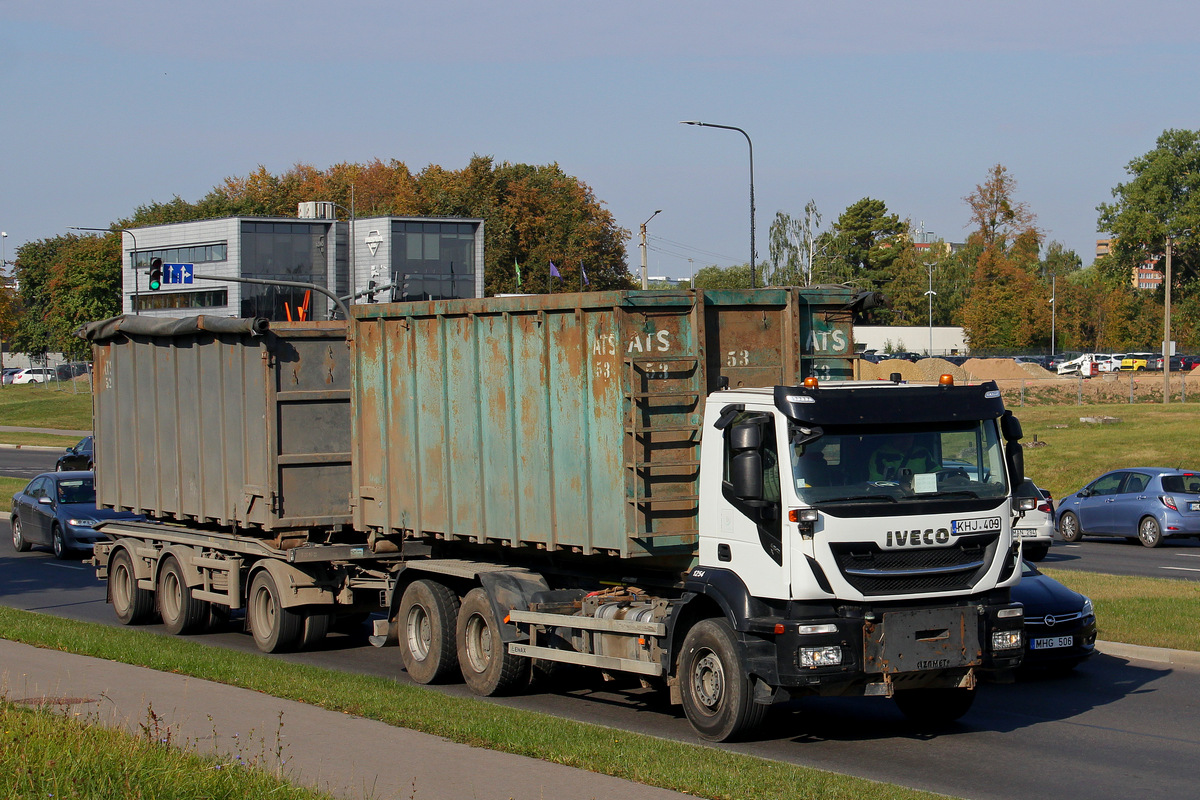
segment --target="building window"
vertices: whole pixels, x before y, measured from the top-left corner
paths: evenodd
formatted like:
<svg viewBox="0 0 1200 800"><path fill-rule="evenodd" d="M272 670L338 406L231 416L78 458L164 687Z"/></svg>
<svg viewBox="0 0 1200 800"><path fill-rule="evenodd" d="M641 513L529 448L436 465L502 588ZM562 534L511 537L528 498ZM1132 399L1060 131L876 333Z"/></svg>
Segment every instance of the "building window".
<svg viewBox="0 0 1200 800"><path fill-rule="evenodd" d="M243 277L294 281L327 287L328 251L326 238L332 223L274 222L242 221L241 226L241 273ZM278 321L293 319L316 319L325 317L325 300L323 295L313 298L310 290L288 287L245 285L242 291L241 317L259 316Z"/></svg>
<svg viewBox="0 0 1200 800"><path fill-rule="evenodd" d="M228 306L228 293L226 289L217 289L213 290L190 292L162 292L142 293L134 296L134 312L154 310L179 309L201 309L222 308Z"/></svg>
<svg viewBox="0 0 1200 800"><path fill-rule="evenodd" d="M209 263L226 261L228 248L226 242L185 246L152 250L141 250L133 251L133 263L135 268L148 268L153 258L159 258L164 263Z"/></svg>
<svg viewBox="0 0 1200 800"><path fill-rule="evenodd" d="M393 294L395 300L437 299L475 297L475 246L476 224L447 221L395 222L392 226L393 280L396 287Z"/></svg>

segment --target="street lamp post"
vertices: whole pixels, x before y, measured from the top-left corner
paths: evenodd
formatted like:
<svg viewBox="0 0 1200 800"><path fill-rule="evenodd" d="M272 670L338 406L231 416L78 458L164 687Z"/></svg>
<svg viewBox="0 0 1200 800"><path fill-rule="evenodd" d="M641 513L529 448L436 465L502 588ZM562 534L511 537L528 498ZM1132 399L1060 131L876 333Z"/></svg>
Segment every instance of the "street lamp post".
<svg viewBox="0 0 1200 800"><path fill-rule="evenodd" d="M933 297L937 295L932 288L932 273L935 262L924 262L924 265L927 266L929 273L929 290L925 293L928 297L929 319L928 323L929 343L928 356L933 357L932 318L932 303Z"/></svg>
<svg viewBox="0 0 1200 800"><path fill-rule="evenodd" d="M751 139L745 131L739 127L694 121L681 121L682 124L731 130L739 132L746 138L749 148L750 186L750 267L751 287L755 288L756 283L755 276L756 255L755 240L755 202L754 191L753 148Z"/></svg>
<svg viewBox="0 0 1200 800"><path fill-rule="evenodd" d="M1170 394L1170 349L1171 321L1171 266L1173 237L1170 233L1166 237L1164 286L1165 290L1164 319L1164 337L1162 346L1164 386L1163 403L1168 405Z"/></svg>
<svg viewBox="0 0 1200 800"><path fill-rule="evenodd" d="M647 220L640 225L641 274L641 288L644 290L648 289L647 245L647 224L663 210L659 209L654 212Z"/></svg>

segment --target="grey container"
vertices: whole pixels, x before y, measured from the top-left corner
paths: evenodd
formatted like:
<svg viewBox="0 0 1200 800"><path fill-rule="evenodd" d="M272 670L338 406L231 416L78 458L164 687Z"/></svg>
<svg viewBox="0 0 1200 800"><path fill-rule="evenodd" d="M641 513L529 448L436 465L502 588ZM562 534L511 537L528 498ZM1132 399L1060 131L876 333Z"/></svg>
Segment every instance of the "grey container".
<svg viewBox="0 0 1200 800"><path fill-rule="evenodd" d="M251 536L276 539L277 546L296 544L322 531L333 532L349 524L350 442L350 368L345 322L272 323L211 317L165 320L126 316L91 324L80 333L93 342L95 365L94 423L97 497L100 505L143 513L155 518L239 529Z"/></svg>

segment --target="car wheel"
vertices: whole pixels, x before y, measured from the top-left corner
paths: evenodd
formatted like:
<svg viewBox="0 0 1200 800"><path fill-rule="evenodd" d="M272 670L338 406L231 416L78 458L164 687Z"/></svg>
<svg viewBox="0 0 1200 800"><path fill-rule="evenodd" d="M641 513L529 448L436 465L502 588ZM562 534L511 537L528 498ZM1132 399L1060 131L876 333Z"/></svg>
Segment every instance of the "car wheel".
<svg viewBox="0 0 1200 800"><path fill-rule="evenodd" d="M1163 539L1160 527L1156 519L1148 516L1142 519L1139 524L1138 533L1138 538L1142 545L1149 548L1154 548L1159 546Z"/></svg>
<svg viewBox="0 0 1200 800"><path fill-rule="evenodd" d="M13 547L18 552L27 552L31 549L31 545L23 536L22 525L19 517L13 516L10 521Z"/></svg>
<svg viewBox="0 0 1200 800"><path fill-rule="evenodd" d="M64 534L62 529L58 524L54 524L51 533L53 554L56 559L65 560L69 558L71 550L66 546Z"/></svg>
<svg viewBox="0 0 1200 800"><path fill-rule="evenodd" d="M1029 560L1037 562L1043 560L1049 552L1049 544L1031 544L1024 547L1024 557Z"/></svg>
<svg viewBox="0 0 1200 800"><path fill-rule="evenodd" d="M1063 541L1068 542L1078 542L1082 537L1082 533L1077 516L1071 512L1065 512L1059 520L1059 532Z"/></svg>
<svg viewBox="0 0 1200 800"><path fill-rule="evenodd" d="M64 470L63 464L60 462L56 462L55 471L59 472Z"/></svg>

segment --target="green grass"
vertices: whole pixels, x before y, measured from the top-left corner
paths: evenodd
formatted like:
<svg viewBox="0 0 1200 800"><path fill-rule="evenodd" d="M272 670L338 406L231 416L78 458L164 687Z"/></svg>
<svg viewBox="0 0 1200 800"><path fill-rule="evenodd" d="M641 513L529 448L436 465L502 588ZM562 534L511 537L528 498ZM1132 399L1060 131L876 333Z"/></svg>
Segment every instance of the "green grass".
<svg viewBox="0 0 1200 800"><path fill-rule="evenodd" d="M23 478L16 478L0 476L0 511L9 511L11 496L26 486L30 481Z"/></svg>
<svg viewBox="0 0 1200 800"><path fill-rule="evenodd" d="M444 694L374 676L358 675L288 662L256 654L231 651L191 641L0 607L0 637L43 647L83 654L212 680L436 735L457 742L531 757L704 797L773 800L784 796L824 800L915 800L939 795L757 758L718 749L651 737Z"/></svg>
<svg viewBox="0 0 1200 800"><path fill-rule="evenodd" d="M40 385L4 386L0 391L0 425L77 430L92 430L92 394L82 391L76 393L68 383L60 387ZM0 434L0 442L13 444L22 443L8 437L14 434Z"/></svg>
<svg viewBox="0 0 1200 800"><path fill-rule="evenodd" d="M1138 404L1134 405L1052 406L1012 408L1021 421L1026 444L1035 438L1045 446L1029 447L1024 450L1026 474L1040 486L1050 491L1057 500L1073 492L1108 470L1133 466L1200 467L1200 458L1195 451L1197 428L1200 423L1200 407L1190 404ZM1113 424L1081 424L1080 417L1116 417L1122 422Z"/></svg>
<svg viewBox="0 0 1200 800"><path fill-rule="evenodd" d="M1044 569L1045 573L1069 587L1090 597L1095 605L1099 638L1104 640L1182 650L1200 651L1200 630L1194 622L1200 618L1200 582L1103 574L1069 570Z"/></svg>
<svg viewBox="0 0 1200 800"><path fill-rule="evenodd" d="M11 798L143 798L147 800L192 800L196 798L294 798L298 800L319 800L330 796L298 787L236 758L205 758L161 740L152 737L161 732L147 725L140 736L87 724L96 720L66 718L44 709L32 709L0 700L0 796L0 800Z"/></svg>

